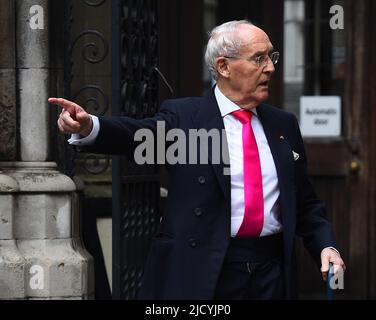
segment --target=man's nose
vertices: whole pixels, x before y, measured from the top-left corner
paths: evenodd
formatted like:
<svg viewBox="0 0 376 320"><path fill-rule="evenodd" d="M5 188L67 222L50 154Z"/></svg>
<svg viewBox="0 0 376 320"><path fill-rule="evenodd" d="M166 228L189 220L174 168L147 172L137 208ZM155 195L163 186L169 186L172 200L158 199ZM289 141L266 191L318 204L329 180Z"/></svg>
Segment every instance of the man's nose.
<svg viewBox="0 0 376 320"><path fill-rule="evenodd" d="M267 62L263 69L263 72L268 73L273 73L275 70L275 66L272 61L270 57L268 57Z"/></svg>

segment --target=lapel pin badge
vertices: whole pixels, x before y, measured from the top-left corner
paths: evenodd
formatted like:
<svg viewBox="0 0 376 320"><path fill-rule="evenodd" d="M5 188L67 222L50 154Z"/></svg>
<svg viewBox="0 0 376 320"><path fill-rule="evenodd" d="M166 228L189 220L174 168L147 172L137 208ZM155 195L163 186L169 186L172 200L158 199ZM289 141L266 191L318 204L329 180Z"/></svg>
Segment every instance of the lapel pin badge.
<svg viewBox="0 0 376 320"><path fill-rule="evenodd" d="M284 136L281 135L280 138L282 140L286 139L284 137Z"/></svg>
<svg viewBox="0 0 376 320"><path fill-rule="evenodd" d="M294 161L297 161L299 159L300 155L297 153L293 151L292 151L294 159Z"/></svg>

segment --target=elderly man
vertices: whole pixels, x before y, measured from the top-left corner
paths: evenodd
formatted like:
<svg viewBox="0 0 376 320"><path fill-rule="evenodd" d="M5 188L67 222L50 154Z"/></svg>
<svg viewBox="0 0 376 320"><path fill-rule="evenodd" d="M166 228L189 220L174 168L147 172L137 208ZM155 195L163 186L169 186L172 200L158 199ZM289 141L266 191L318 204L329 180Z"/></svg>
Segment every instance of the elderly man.
<svg viewBox="0 0 376 320"><path fill-rule="evenodd" d="M178 164L169 166L170 179L169 194L164 214L157 234L153 240L144 273L143 282L139 297L143 299L289 299L296 297L294 235L301 236L306 247L319 265L325 280L331 262L337 270L345 267L336 246L332 228L326 217L324 205L316 196L307 175L305 151L296 118L291 114L263 103L268 97L269 83L279 57L266 33L247 21L232 21L216 27L212 32L207 46L206 61L217 83L205 97L170 100L165 102L158 113L152 118L137 120L125 117L111 118L90 116L75 103L63 99L51 98L48 102L60 105L63 109L58 121L59 128L63 133L73 134L70 143L85 145L90 152L119 154L124 152L131 158L136 147L134 136L138 129L147 128L156 131L157 121L163 121L167 130L179 128L188 135L190 129L225 130L224 143L229 162L231 174L226 176L224 158L217 164L210 160L205 164Z"/></svg>

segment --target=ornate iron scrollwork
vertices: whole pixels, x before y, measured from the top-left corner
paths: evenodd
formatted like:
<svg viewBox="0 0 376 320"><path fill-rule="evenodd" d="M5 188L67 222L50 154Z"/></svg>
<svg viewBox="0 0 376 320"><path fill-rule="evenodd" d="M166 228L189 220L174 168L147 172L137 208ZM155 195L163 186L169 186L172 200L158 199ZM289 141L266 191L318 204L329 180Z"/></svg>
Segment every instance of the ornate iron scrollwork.
<svg viewBox="0 0 376 320"><path fill-rule="evenodd" d="M142 281L143 267L150 243L159 223L159 206L160 194L159 173L157 165L143 167L137 166L124 157L114 158L111 162L109 157L93 155L77 155L71 150L71 176L74 172L73 168L81 168L93 175L108 174L108 168L112 164L113 230L114 234L113 253L113 297L117 299L134 299ZM158 91L159 77L164 78L158 67L158 29L157 0L111 0L112 12L111 16L112 26L112 99L112 111L114 116L126 116L137 118L153 116L159 109ZM90 114L101 115L110 114L110 100L107 91L95 82L86 83L87 78L78 73L82 64L90 64L90 68L96 67L110 58L109 42L99 28L78 28L79 21L75 20L73 29L74 6L80 5L83 12L90 11L90 14L109 5L109 1L101 0L84 0L78 1L66 0L66 20L65 37L66 41L65 76L65 97L74 100L85 108Z"/></svg>
<svg viewBox="0 0 376 320"><path fill-rule="evenodd" d="M97 155L93 154L89 154L84 156L84 169L89 173L94 175L98 175L104 173L108 168L110 164L110 159L107 155L107 157L98 157Z"/></svg>
<svg viewBox="0 0 376 320"><path fill-rule="evenodd" d="M109 108L109 101L108 97L104 92L99 86L91 85L87 85L82 87L73 95L72 100L77 101L81 95L85 97L85 103L79 103L87 112L91 114L103 116L104 114L108 112ZM91 96L89 93L90 91L94 93Z"/></svg>
<svg viewBox="0 0 376 320"><path fill-rule="evenodd" d="M109 43L105 36L99 31L92 29L84 30L72 36L72 26L75 21L73 17L75 12L75 6L79 7L76 1L66 0L65 11L65 40L66 44L65 63L64 69L65 71L65 88L64 93L65 97L78 103L89 113L100 116L109 111L109 98L107 93L98 85L84 83L84 84L72 94L72 81L75 77L74 66L84 63L99 64L109 57ZM98 175L104 172L109 168L110 162L110 157L106 155L91 155L82 156L72 150L67 152L66 163L66 174L73 176L77 170L77 165L82 166L87 173ZM95 8L99 7L106 3L106 0L83 0L82 3L88 6ZM81 50L81 55L82 61L78 61L78 56L74 56L74 50ZM77 162L80 157L83 160Z"/></svg>
<svg viewBox="0 0 376 320"><path fill-rule="evenodd" d="M113 186L117 191L113 193L113 206L115 210L113 215L114 237L114 251L113 294L116 299L134 299L141 284L143 271L143 267L150 243L159 223L160 176L157 165L143 166L136 166L125 158L114 158L113 171ZM158 84L159 76L157 71L158 67L158 37L157 0L114 0L113 15L113 29L113 48L116 58L113 62L113 70L114 78L118 81L113 85L114 91L113 100L117 108L113 110L115 116L126 116L139 119L152 116L159 110Z"/></svg>
<svg viewBox="0 0 376 320"><path fill-rule="evenodd" d="M102 62L108 56L109 48L107 41L101 33L95 30L87 30L80 33L75 39L72 44L72 52L73 49L81 38L91 36L98 39L102 42L103 48L103 52L104 53L100 54L100 48L96 42L88 42L83 45L82 50L82 59L93 64Z"/></svg>
<svg viewBox="0 0 376 320"><path fill-rule="evenodd" d="M97 1L91 0L83 0L83 2L89 6L96 7L100 6L106 2L106 0L101 0Z"/></svg>

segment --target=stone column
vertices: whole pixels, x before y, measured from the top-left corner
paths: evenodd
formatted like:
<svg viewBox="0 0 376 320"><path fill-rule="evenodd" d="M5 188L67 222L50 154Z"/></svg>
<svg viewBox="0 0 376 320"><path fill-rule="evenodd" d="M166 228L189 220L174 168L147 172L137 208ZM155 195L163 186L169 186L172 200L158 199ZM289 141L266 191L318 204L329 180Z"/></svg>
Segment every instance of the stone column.
<svg viewBox="0 0 376 320"><path fill-rule="evenodd" d="M12 299L16 298L27 299L82 299L91 298L94 292L93 279L93 262L91 257L85 250L79 237L79 204L76 184L68 177L58 172L56 163L49 162L49 107L47 100L49 93L49 37L48 28L49 0L0 0L2 2L15 2L15 13L17 30L16 37L16 55L17 71L16 76L19 93L19 133L19 143L18 158L1 151L15 148L16 143L0 141L0 160L7 160L0 163L0 298ZM33 18L37 13L43 20L43 28L35 28L36 22ZM5 18L9 20L12 15L7 12ZM0 93L5 89L1 86ZM41 25L41 19L36 23ZM34 6L35 10L29 11Z"/></svg>
<svg viewBox="0 0 376 320"><path fill-rule="evenodd" d="M47 101L49 92L49 27L48 10L49 0L17 0L16 14L17 18L17 63L20 106L20 153L22 161L46 161L48 156L49 106Z"/></svg>
<svg viewBox="0 0 376 320"><path fill-rule="evenodd" d="M16 138L17 134L16 79L16 59L15 50L16 46L15 33L15 2L12 0L0 0L0 69L0 161L15 161L17 153L17 143ZM17 181L3 172L0 165L0 298L25 298L25 287L24 283L25 273L25 262L17 247L13 231L14 227L14 212L16 205L17 194L19 190Z"/></svg>

